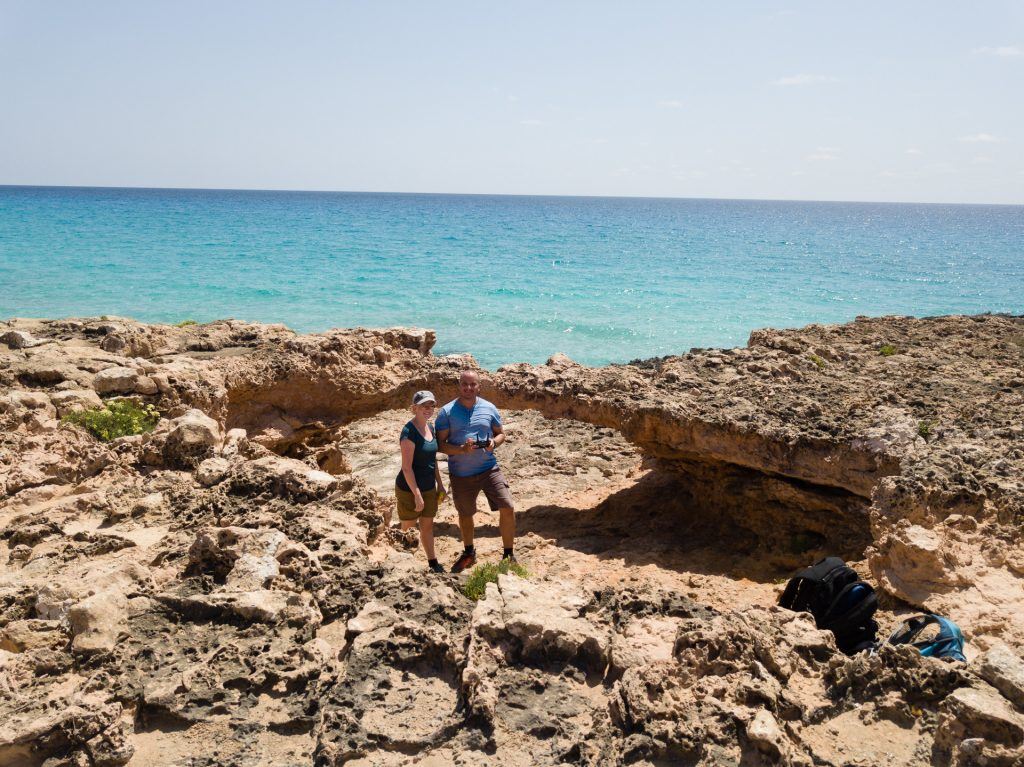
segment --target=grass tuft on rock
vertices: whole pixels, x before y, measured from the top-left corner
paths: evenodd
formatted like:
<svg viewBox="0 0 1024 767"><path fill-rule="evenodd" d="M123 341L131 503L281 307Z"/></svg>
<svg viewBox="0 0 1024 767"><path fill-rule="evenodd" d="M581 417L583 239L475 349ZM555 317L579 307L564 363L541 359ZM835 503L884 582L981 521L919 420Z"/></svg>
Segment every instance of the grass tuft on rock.
<svg viewBox="0 0 1024 767"><path fill-rule="evenodd" d="M891 356L897 353L897 348L893 345L888 343L883 345L879 348L878 353L882 356Z"/></svg>
<svg viewBox="0 0 1024 767"><path fill-rule="evenodd" d="M192 319L186 319L174 324L174 327L183 328L181 327L193 326L198 324L198 322Z"/></svg>
<svg viewBox="0 0 1024 767"><path fill-rule="evenodd" d="M462 589L464 595L473 600L479 600L485 595L487 583L497 582L498 575L511 573L523 578L529 577L529 573L525 567L520 564L504 559L499 563L487 563L476 566L471 572Z"/></svg>
<svg viewBox="0 0 1024 767"><path fill-rule="evenodd" d="M825 369L828 363L820 356L816 354L810 354L809 359L817 366L819 370Z"/></svg>
<svg viewBox="0 0 1024 767"><path fill-rule="evenodd" d="M102 441L109 441L120 437L145 433L151 431L159 421L160 415L156 408L150 404L143 405L131 399L118 399L106 403L104 407L84 410L67 414L61 418L61 422L81 426Z"/></svg>

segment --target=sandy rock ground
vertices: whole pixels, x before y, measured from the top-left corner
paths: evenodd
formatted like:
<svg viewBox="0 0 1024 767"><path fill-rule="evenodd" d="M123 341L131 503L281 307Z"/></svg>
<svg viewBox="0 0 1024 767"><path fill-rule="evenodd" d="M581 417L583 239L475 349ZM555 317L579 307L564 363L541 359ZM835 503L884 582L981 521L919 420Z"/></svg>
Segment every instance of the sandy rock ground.
<svg viewBox="0 0 1024 767"><path fill-rule="evenodd" d="M746 349L706 350L623 366L584 368L557 354L544 366L514 365L484 377L484 393L504 410L510 440L498 453L517 501L518 555L531 577L502 576L477 603L462 596L460 576L428 574L422 554L383 530L398 464L397 439L411 392L426 387L449 399L466 357L433 357L433 333L415 329L345 330L303 337L283 327L227 321L177 329L118 318L9 321L0 333L0 765L545 765L1020 765L1024 760L1024 570L1021 537L1024 502L1024 324L1019 317L864 318L848 325L754 332ZM881 590L883 631L910 610L931 609L956 618L969 639L967 664L928 659L907 646L846 658L808 616L773 607L787 575L826 553L840 553ZM150 433L102 442L60 417L119 396L154 405L162 418ZM450 501L438 517L438 555L449 564L461 549ZM485 562L501 555L495 515L480 509L476 544Z"/></svg>
<svg viewBox="0 0 1024 767"><path fill-rule="evenodd" d="M652 582L685 594L700 594L707 604L724 609L776 602L776 582L787 572L763 564L758 558L734 553L695 533L693 524L681 524L663 500L674 492L672 476L645 466L641 452L613 429L598 427L571 419L550 420L535 411L511 411L503 415L508 440L498 455L517 504L517 556L527 568L547 577L572 581L595 590L636 582ZM336 444L347 456L353 473L385 497L391 497L401 461L396 449L397 434L409 419L409 411L398 408L348 425ZM498 561L502 553L497 514L490 511L481 495L476 520L476 542L480 561ZM462 552L456 512L450 500L443 504L436 520L438 557L448 565ZM441 454L442 474L447 478L445 457ZM416 559L423 559L422 550L416 550Z"/></svg>

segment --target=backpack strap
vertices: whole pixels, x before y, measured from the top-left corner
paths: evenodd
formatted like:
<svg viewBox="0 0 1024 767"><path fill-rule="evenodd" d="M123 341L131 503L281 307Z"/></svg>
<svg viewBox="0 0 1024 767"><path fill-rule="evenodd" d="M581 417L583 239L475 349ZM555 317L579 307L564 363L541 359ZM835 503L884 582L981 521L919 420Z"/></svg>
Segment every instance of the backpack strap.
<svg viewBox="0 0 1024 767"><path fill-rule="evenodd" d="M895 629L886 641L887 644L897 645L911 643L929 623L928 616L924 615L918 615L907 619Z"/></svg>

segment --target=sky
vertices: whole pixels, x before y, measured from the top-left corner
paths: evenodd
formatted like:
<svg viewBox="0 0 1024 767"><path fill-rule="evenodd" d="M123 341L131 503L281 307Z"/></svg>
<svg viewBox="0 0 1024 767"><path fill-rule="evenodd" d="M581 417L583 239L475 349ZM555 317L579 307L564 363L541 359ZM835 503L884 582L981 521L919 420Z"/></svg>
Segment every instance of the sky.
<svg viewBox="0 0 1024 767"><path fill-rule="evenodd" d="M1024 1L995 2L724 3L672 2L304 2L191 2L0 0L0 184L122 186L991 203L1024 204Z"/></svg>

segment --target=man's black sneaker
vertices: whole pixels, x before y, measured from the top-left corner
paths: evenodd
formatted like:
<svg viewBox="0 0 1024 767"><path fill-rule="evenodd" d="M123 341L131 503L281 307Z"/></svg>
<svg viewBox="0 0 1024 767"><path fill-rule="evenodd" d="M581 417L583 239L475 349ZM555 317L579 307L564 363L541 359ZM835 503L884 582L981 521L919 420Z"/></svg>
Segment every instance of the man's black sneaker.
<svg viewBox="0 0 1024 767"><path fill-rule="evenodd" d="M519 564L514 554L507 554L502 557L501 562L507 562L511 565Z"/></svg>
<svg viewBox="0 0 1024 767"><path fill-rule="evenodd" d="M437 573L444 573L445 571L444 567L440 565L437 560L433 560L427 563L430 571Z"/></svg>
<svg viewBox="0 0 1024 767"><path fill-rule="evenodd" d="M459 573L472 566L476 563L476 557L475 553L465 552L456 560L451 569L451 573Z"/></svg>

